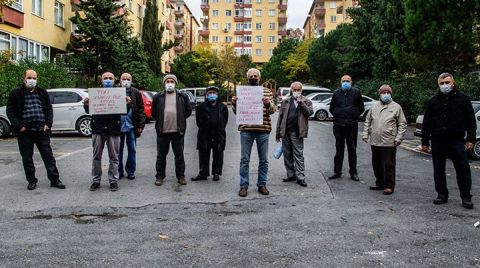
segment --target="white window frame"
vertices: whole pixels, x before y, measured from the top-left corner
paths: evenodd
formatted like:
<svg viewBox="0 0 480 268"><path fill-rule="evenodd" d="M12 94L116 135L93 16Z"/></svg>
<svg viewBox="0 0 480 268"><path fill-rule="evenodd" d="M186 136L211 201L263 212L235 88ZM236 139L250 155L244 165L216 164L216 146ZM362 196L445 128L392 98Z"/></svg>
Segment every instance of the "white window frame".
<svg viewBox="0 0 480 268"><path fill-rule="evenodd" d="M219 15L219 10L212 10L212 17L218 17Z"/></svg>
<svg viewBox="0 0 480 268"><path fill-rule="evenodd" d="M252 16L252 8L245 8L244 11L244 17L251 18Z"/></svg>
<svg viewBox="0 0 480 268"><path fill-rule="evenodd" d="M212 43L218 43L218 39L219 41L218 37L219 36L212 36Z"/></svg>
<svg viewBox="0 0 480 268"><path fill-rule="evenodd" d="M251 42L252 44L252 35L244 35L243 38L244 43L250 44Z"/></svg>
<svg viewBox="0 0 480 268"><path fill-rule="evenodd" d="M268 56L273 56L273 49L269 49L268 52Z"/></svg>
<svg viewBox="0 0 480 268"><path fill-rule="evenodd" d="M336 9L337 8L337 4L336 1L334 1L330 2L330 6L329 4L330 9Z"/></svg>
<svg viewBox="0 0 480 268"><path fill-rule="evenodd" d="M55 1L54 6L55 25L59 26L63 28L64 26L64 15L65 5L58 1ZM60 15L60 17L57 16Z"/></svg>
<svg viewBox="0 0 480 268"><path fill-rule="evenodd" d="M239 35L235 36L235 43L242 43L243 41L243 36L237 36Z"/></svg>
<svg viewBox="0 0 480 268"><path fill-rule="evenodd" d="M225 10L225 16L230 17L232 16L232 10Z"/></svg>
<svg viewBox="0 0 480 268"><path fill-rule="evenodd" d="M247 31L251 31L252 29L252 23L250 22L244 22L243 27L244 30Z"/></svg>
<svg viewBox="0 0 480 268"><path fill-rule="evenodd" d="M262 9L256 9L256 15L257 17L261 17L262 15Z"/></svg>
<svg viewBox="0 0 480 268"><path fill-rule="evenodd" d="M336 16L334 15L332 15L330 19L332 23L336 23L337 19L336 21Z"/></svg>
<svg viewBox="0 0 480 268"><path fill-rule="evenodd" d="M212 30L218 30L219 26L219 24L217 23L212 23Z"/></svg>
<svg viewBox="0 0 480 268"><path fill-rule="evenodd" d="M270 17L274 17L276 14L275 13L275 9L269 9L269 12L268 13Z"/></svg>
<svg viewBox="0 0 480 268"><path fill-rule="evenodd" d="M262 56L262 49L256 49L255 54L257 56Z"/></svg>
<svg viewBox="0 0 480 268"><path fill-rule="evenodd" d="M269 36L269 40L268 38L269 43L275 43L275 36Z"/></svg>
<svg viewBox="0 0 480 268"><path fill-rule="evenodd" d="M12 8L23 12L23 0L13 0L11 4L10 3L10 7L12 7Z"/></svg>
<svg viewBox="0 0 480 268"><path fill-rule="evenodd" d="M43 15L43 0L32 0L32 14L37 15L35 16L42 17Z"/></svg>
<svg viewBox="0 0 480 268"><path fill-rule="evenodd" d="M262 28L262 23L256 23L255 28L257 30L261 30Z"/></svg>
<svg viewBox="0 0 480 268"><path fill-rule="evenodd" d="M262 36L256 36L255 40L257 44L258 43L262 43Z"/></svg>
<svg viewBox="0 0 480 268"><path fill-rule="evenodd" d="M275 24L276 23L269 23L269 30L275 30L275 26L276 28Z"/></svg>

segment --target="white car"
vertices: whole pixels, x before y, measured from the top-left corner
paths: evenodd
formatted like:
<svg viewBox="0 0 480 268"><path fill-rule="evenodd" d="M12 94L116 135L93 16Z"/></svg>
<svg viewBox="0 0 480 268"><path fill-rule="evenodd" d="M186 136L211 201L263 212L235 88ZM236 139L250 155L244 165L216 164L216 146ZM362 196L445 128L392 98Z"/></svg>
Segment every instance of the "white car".
<svg viewBox="0 0 480 268"><path fill-rule="evenodd" d="M53 109L53 121L52 130L53 132L62 131L77 131L82 136L89 136L92 134L91 127L91 116L84 111L83 104L83 100L89 95L85 89L73 88L60 88L58 89L51 89L47 90ZM6 106L0 107L0 137L5 137L11 134L10 122L7 117L6 112Z"/></svg>
<svg viewBox="0 0 480 268"><path fill-rule="evenodd" d="M313 103L313 113L311 117L316 119L320 121L324 121L333 117L329 110L330 107L331 97L317 103ZM376 100L364 95L362 95L363 100L365 109L364 113L361 116L364 120L368 112L372 107L374 104Z"/></svg>

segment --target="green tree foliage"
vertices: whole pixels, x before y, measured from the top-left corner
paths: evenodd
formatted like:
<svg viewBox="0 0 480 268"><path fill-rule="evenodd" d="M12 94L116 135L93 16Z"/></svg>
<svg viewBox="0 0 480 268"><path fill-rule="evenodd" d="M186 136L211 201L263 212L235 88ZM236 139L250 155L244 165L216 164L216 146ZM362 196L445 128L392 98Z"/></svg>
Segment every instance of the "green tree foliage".
<svg viewBox="0 0 480 268"><path fill-rule="evenodd" d="M286 60L282 62L283 69L289 82L297 81L310 82L310 70L307 61L309 49L314 39L310 39L302 42L298 45L293 53L289 54Z"/></svg>
<svg viewBox="0 0 480 268"><path fill-rule="evenodd" d="M283 86L290 86L290 81L287 77L282 64L287 59L290 54L294 52L296 48L299 43L299 41L295 39L284 39L273 51L273 55L268 62L263 65L262 70L262 77L264 81L271 79L276 81L278 87Z"/></svg>
<svg viewBox="0 0 480 268"><path fill-rule="evenodd" d="M214 71L214 62L210 62L208 59L202 58L202 54L195 51L190 52L178 55L174 60L172 67L172 73L176 74L176 75L180 81L185 84L186 87L192 87L207 86L212 78L212 71Z"/></svg>

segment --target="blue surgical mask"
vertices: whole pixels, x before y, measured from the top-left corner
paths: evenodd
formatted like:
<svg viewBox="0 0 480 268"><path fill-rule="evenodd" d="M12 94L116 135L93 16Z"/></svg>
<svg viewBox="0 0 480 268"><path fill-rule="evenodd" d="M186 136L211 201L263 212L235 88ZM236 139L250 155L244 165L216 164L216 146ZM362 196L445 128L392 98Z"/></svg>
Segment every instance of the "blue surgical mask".
<svg viewBox="0 0 480 268"><path fill-rule="evenodd" d="M449 94L452 90L453 89L452 85L448 84L443 84L445 85L440 85L440 91L444 94Z"/></svg>
<svg viewBox="0 0 480 268"><path fill-rule="evenodd" d="M389 103L392 99L391 94L387 93L383 94L380 95L380 100L384 103Z"/></svg>
<svg viewBox="0 0 480 268"><path fill-rule="evenodd" d="M113 80L110 80L106 79L102 81L102 84L104 88L109 88L113 87Z"/></svg>
<svg viewBox="0 0 480 268"><path fill-rule="evenodd" d="M349 82L342 82L342 83L341 85L343 90L350 90L351 88L351 83Z"/></svg>
<svg viewBox="0 0 480 268"><path fill-rule="evenodd" d="M207 99L208 101L213 102L217 101L218 99L218 95L216 94L208 94Z"/></svg>

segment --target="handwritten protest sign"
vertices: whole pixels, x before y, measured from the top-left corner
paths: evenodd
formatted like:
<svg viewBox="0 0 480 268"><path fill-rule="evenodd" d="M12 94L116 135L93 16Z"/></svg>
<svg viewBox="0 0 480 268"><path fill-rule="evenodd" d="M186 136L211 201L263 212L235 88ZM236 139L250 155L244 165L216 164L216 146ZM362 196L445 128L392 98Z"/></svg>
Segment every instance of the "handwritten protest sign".
<svg viewBox="0 0 480 268"><path fill-rule="evenodd" d="M126 114L127 110L126 103L126 88L88 88L89 100L89 110L90 114L94 114L98 115L103 114Z"/></svg>
<svg viewBox="0 0 480 268"><path fill-rule="evenodd" d="M237 97L236 116L236 121L237 125L245 124L254 125L259 125L263 124L263 100L262 102L263 94L263 87L259 86L238 86L236 92Z"/></svg>

